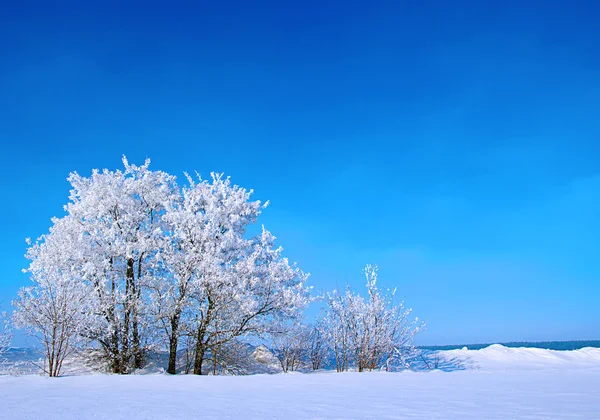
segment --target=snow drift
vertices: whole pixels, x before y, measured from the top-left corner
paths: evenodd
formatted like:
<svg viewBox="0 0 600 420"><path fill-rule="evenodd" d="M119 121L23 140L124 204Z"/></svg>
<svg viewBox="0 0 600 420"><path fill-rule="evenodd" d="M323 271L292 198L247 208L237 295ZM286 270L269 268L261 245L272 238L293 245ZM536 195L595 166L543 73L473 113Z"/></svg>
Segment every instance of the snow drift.
<svg viewBox="0 0 600 420"><path fill-rule="evenodd" d="M495 344L480 350L470 350L466 349L442 351L438 353L446 359L463 360L468 368L474 368L486 370L498 370L515 369L520 370L570 368L580 369L600 366L600 348L585 347L579 350L560 351L532 348L511 348Z"/></svg>

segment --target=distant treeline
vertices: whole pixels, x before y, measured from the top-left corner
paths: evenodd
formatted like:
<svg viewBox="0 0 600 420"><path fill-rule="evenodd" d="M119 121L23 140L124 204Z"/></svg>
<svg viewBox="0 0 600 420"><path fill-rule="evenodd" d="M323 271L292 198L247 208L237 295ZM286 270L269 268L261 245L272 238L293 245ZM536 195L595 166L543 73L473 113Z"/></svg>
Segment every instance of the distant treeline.
<svg viewBox="0 0 600 420"><path fill-rule="evenodd" d="M577 350L586 347L591 347L600 348L600 340L586 340L582 341L556 341L534 342L515 342L499 343L477 344L446 345L432 346L419 346L420 349L429 350L448 350L461 349L466 346L469 350L477 350L485 348L493 344L500 344L506 347L521 347L536 348L552 350Z"/></svg>

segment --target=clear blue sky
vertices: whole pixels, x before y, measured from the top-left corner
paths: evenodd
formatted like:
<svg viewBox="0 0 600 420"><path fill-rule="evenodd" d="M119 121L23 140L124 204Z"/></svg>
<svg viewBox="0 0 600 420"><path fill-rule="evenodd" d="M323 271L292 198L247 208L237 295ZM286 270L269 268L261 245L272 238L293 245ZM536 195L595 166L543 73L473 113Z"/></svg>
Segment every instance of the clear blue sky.
<svg viewBox="0 0 600 420"><path fill-rule="evenodd" d="M222 171L272 204L261 220L278 238L288 257L312 274L311 283L323 291L348 282L357 287L362 284L361 269L366 262L379 264L381 282L397 289L429 327L418 342L428 344L525 340L600 339L600 42L600 3L579 1L445 1L335 1L260 2L17 2L0 6L0 164L2 237L0 243L0 299L6 306L27 279L19 270L24 267L25 237L37 237L48 229L50 216L60 215L68 196L67 174L74 169L87 175L94 167L118 169L122 153L138 164L150 156L154 168L180 175L185 171Z"/></svg>

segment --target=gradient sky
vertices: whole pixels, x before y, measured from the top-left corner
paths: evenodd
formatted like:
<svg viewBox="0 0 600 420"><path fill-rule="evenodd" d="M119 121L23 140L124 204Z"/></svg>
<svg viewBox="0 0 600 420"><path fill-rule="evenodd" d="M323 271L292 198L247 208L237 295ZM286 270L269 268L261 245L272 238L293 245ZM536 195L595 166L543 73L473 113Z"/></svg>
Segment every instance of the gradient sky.
<svg viewBox="0 0 600 420"><path fill-rule="evenodd" d="M255 197L273 202L260 220L277 236L287 255L309 273L315 289L326 290L348 282L354 287L362 286L361 268L367 263L379 264L381 284L398 288L398 293L429 326L417 342L427 344L600 338L600 24L600 3L593 1L447 1L304 1L292 2L83 2L23 1L0 5L0 167L2 237L0 243L0 299L6 309L18 288L29 281L19 270L26 265L24 239L46 233L52 216L60 216L68 197L68 172L90 173L92 168L119 168L122 153L134 164L151 157L153 167L181 176L184 171L224 171L238 184L256 190Z"/></svg>

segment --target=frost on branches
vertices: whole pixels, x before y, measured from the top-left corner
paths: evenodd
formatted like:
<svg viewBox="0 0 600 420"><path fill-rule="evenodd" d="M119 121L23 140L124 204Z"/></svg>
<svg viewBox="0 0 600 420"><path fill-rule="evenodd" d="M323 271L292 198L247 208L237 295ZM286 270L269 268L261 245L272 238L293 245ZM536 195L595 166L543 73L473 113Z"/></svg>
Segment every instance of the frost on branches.
<svg viewBox="0 0 600 420"><path fill-rule="evenodd" d="M52 377L59 376L65 359L76 351L85 340L86 330L93 324L95 316L94 302L89 298L92 291L84 280L83 273L79 264L80 250L76 248L76 237L78 233L75 229L76 225L69 219L54 219L50 233L41 237L37 242L30 247L26 255L31 261L29 268L23 271L29 272L33 285L22 288L12 306L16 307L13 317L15 326L23 328L42 343L45 356L45 372Z"/></svg>
<svg viewBox="0 0 600 420"><path fill-rule="evenodd" d="M168 240L159 258L164 262L163 267L167 275L159 279L152 288L151 298L168 341L170 356L168 370L171 374L176 372L176 354L179 336L184 332L194 349L193 373L201 374L206 357L209 352L215 364L219 364L218 355L225 345L238 337L251 334L258 335L265 331L270 321L276 317L297 317L308 302L308 291L304 284L307 276L281 256L282 249L274 246L275 237L263 228L261 235L246 239L246 227L256 221L265 205L250 199L252 192L233 185L228 178L213 174L210 181L187 177L189 186L182 189L180 200L171 203L164 216L169 232Z"/></svg>
<svg viewBox="0 0 600 420"><path fill-rule="evenodd" d="M1 312L0 315L0 359L4 353L9 350L12 337L11 327L8 316L5 312Z"/></svg>
<svg viewBox="0 0 600 420"><path fill-rule="evenodd" d="M152 341L152 319L147 315L151 312L147 295L147 287L154 277L161 275L161 261L157 258L163 238L166 233L162 217L169 201L176 197L175 178L161 171L150 171L148 159L143 166L131 165L123 158L125 169L121 171L94 171L89 179L74 172L69 178L72 188L65 218L77 224L76 248L80 251L76 254L75 268L80 278L90 290L94 300L96 322L88 324L85 332L87 337L100 344L114 373L123 373L143 367L145 355Z"/></svg>
<svg viewBox="0 0 600 420"><path fill-rule="evenodd" d="M308 359L311 355L311 329L306 325L296 322L277 322L273 324L271 334L274 353L280 364L282 371L285 373L298 370Z"/></svg>
<svg viewBox="0 0 600 420"><path fill-rule="evenodd" d="M22 289L16 302L15 322L39 337L45 348L51 377L58 375L65 357L85 342L93 342L101 349L111 372L126 373L144 366L148 350L167 346L169 353L168 373L176 373L180 337L185 339L187 352L193 352L193 371L200 375L207 355L217 364L219 351L240 337L262 334L273 319L297 317L308 302L307 275L283 258L272 234L264 229L255 237L246 237L246 227L255 222L266 205L250 199L252 192L232 184L228 178L213 173L210 180L187 176L187 186L178 186L175 177L163 172L150 170L148 160L141 166L132 165L123 157L124 170L93 170L91 178L72 173L69 178L72 188L65 216L53 219L53 227L29 248L27 257L32 261L28 269L33 285Z"/></svg>
<svg viewBox="0 0 600 420"><path fill-rule="evenodd" d="M408 356L414 351L413 338L424 326L416 319L410 319L411 310L404 307L403 302L393 303L395 291L381 291L377 286L377 267L368 265L363 269L366 277L367 299L349 289L344 292L334 291L326 295L326 306L321 324L322 333L326 338L335 359L335 367L338 372L347 371L350 366L356 367L359 372L383 368L387 370L395 366L407 367Z"/></svg>
<svg viewBox="0 0 600 420"><path fill-rule="evenodd" d="M148 160L141 166L132 165L123 157L123 170L94 170L88 178L73 172L68 179L72 187L64 216L52 219L51 230L31 244L27 252L31 285L21 289L15 302L14 323L39 339L45 353L45 370L51 376L59 376L65 360L80 349L93 347L111 373L125 374L146 366L150 352L167 350L168 356L167 373L240 373L250 371L248 339L269 338L284 372L307 367L317 370L324 366L331 354L338 372L354 367L360 371L405 366L413 348L412 339L422 327L403 304L394 302L394 292L381 291L377 285L377 267L367 266L365 271L368 296L364 297L350 290L327 293L325 315L311 327L301 324L302 312L310 301L306 274L285 258L273 235L265 227L253 237L246 230L255 223L268 204L252 199L252 191L232 184L229 178L214 173L207 179L186 175L184 185L179 185L175 177L164 172L150 170ZM0 331L0 352L4 342Z"/></svg>

